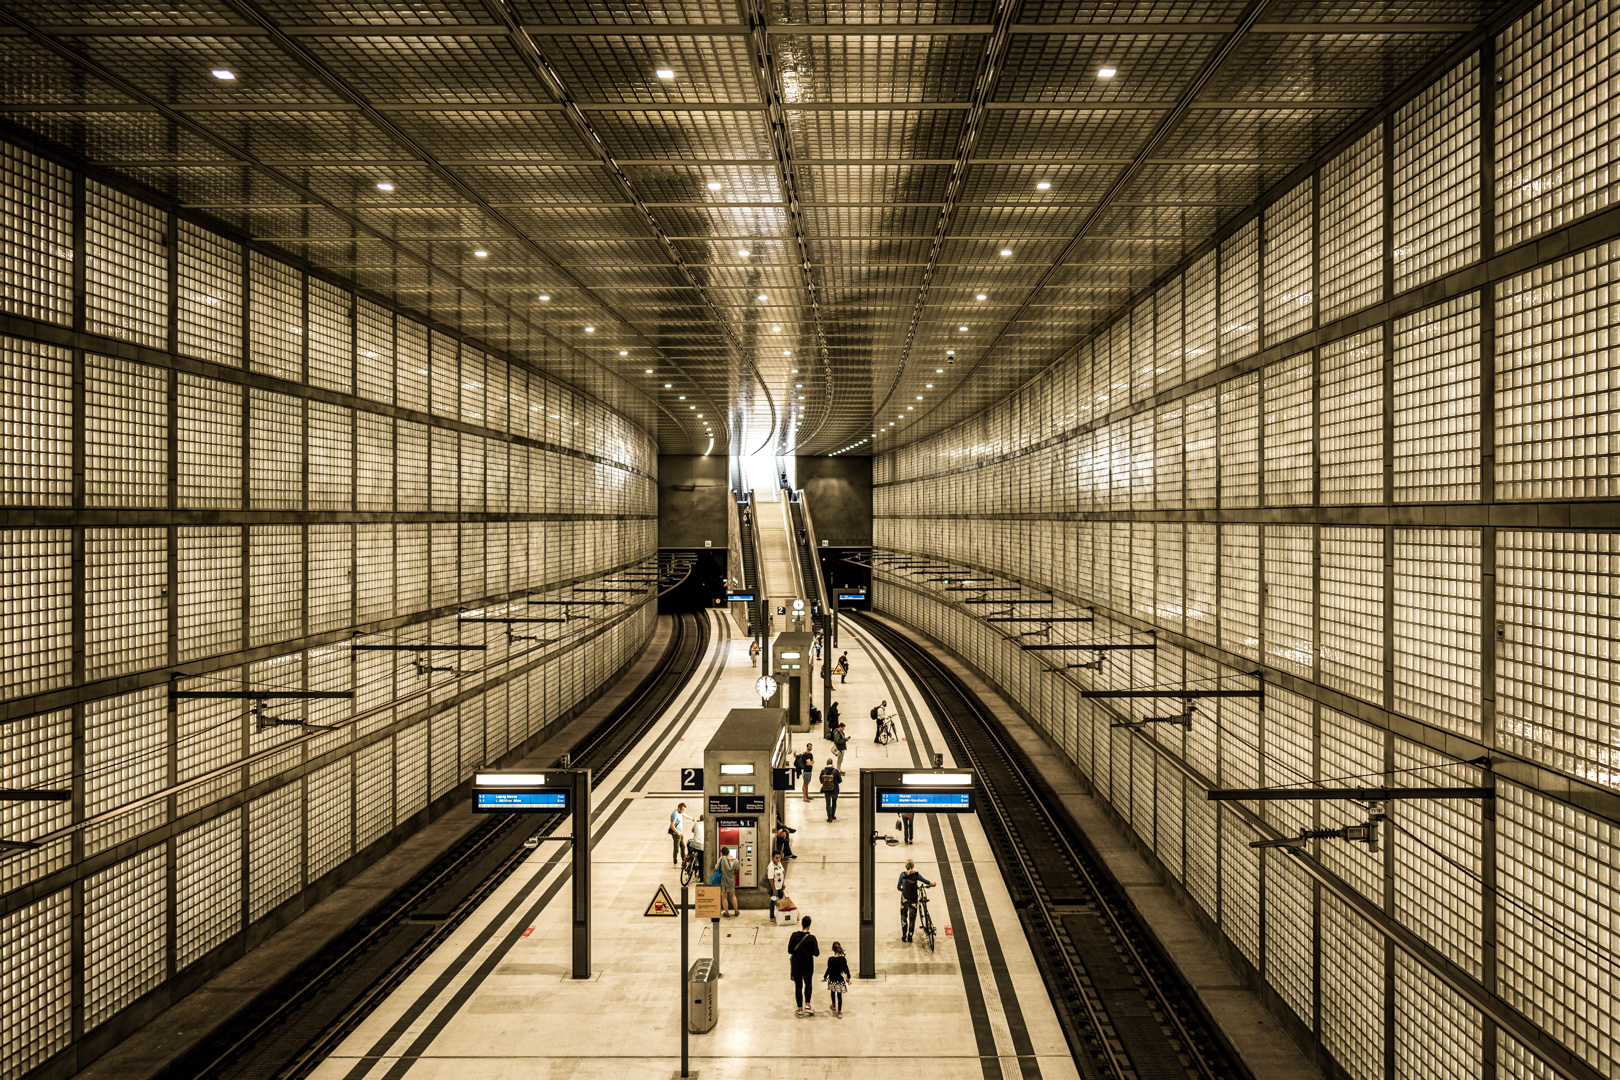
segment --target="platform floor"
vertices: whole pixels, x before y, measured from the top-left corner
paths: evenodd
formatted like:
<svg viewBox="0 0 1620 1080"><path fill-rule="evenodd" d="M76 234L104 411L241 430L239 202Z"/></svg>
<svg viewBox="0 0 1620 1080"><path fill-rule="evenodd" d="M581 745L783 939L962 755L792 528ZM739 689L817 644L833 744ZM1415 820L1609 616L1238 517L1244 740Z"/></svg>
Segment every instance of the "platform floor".
<svg viewBox="0 0 1620 1080"><path fill-rule="evenodd" d="M841 1019L833 1017L819 976L834 940L841 941L855 966L859 769L921 766L942 743L932 722L901 714L902 742L875 746L869 709L884 697L894 706L898 667L846 634L852 674L835 692L850 739L838 819L828 823L821 796L788 798L788 821L797 829L786 889L813 923L821 947L813 1017L797 1019L785 946L792 928L771 923L760 909L721 922L720 1022L713 1032L690 1036L691 1075L709 1080L893 1077L898 1069L947 1080L1032 1078L1077 1080L1077 1071L982 830L973 817L917 818L913 846L878 846L877 980L854 982ZM679 768L699 765L709 736L732 707L759 707L745 639L720 612L713 612L711 648L667 718L597 788L593 813L593 978L571 980L566 844L550 840L312 1074L319 1080L401 1080L477 1076L484 1080L679 1076L681 978L679 932L685 926L693 959L711 954L711 922L643 916L660 884L679 897L666 821L678 801L702 801L679 793ZM941 931L935 952L900 940L897 894L884 892L908 856L939 886L932 900ZM816 732L808 736L820 765L830 747Z"/></svg>

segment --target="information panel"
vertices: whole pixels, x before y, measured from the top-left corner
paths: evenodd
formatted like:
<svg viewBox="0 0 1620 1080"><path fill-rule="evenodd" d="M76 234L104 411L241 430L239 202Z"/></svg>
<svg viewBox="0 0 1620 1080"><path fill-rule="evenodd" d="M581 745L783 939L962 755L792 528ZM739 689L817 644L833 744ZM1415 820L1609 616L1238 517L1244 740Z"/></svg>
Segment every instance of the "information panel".
<svg viewBox="0 0 1620 1080"><path fill-rule="evenodd" d="M553 813L566 812L569 807L569 789L528 790L487 790L475 790L473 812L478 813Z"/></svg>
<svg viewBox="0 0 1620 1080"><path fill-rule="evenodd" d="M968 813L974 811L972 788L929 789L914 787L899 788L880 788L876 790L878 812L941 812Z"/></svg>

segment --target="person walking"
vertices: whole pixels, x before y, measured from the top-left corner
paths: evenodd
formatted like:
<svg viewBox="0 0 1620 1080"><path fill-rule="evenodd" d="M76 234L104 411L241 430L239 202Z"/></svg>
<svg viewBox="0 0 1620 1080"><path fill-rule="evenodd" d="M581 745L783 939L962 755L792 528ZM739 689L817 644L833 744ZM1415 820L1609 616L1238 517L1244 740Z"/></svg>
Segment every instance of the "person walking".
<svg viewBox="0 0 1620 1080"><path fill-rule="evenodd" d="M835 767L841 771L844 757L847 747L847 737L842 723L831 726L831 739L833 746L832 754Z"/></svg>
<svg viewBox="0 0 1620 1080"><path fill-rule="evenodd" d="M786 860L796 859L797 857L792 851L788 828L783 825L778 827L772 843L773 856L779 855Z"/></svg>
<svg viewBox="0 0 1620 1080"><path fill-rule="evenodd" d="M801 929L793 933L788 942L787 950L790 956L790 975L794 982L797 1010L796 1015L800 1017L811 1016L814 1012L811 1001L815 957L819 956L819 946L814 935L810 931L812 920L808 915L801 918Z"/></svg>
<svg viewBox="0 0 1620 1080"><path fill-rule="evenodd" d="M829 705L827 714L829 722L835 727L842 727L839 713L840 707L838 702L834 701Z"/></svg>
<svg viewBox="0 0 1620 1080"><path fill-rule="evenodd" d="M925 878L916 870L914 860L908 859L898 881L896 889L902 893L902 940L906 942L912 941L915 927L919 886L933 886L932 882Z"/></svg>
<svg viewBox="0 0 1620 1080"><path fill-rule="evenodd" d="M844 993L847 992L851 976L850 968L841 943L836 941L831 944L832 953L829 957L823 979L827 984L832 1008L836 1018L841 1018L841 1009Z"/></svg>
<svg viewBox="0 0 1620 1080"><path fill-rule="evenodd" d="M736 889L739 866L738 860L732 856L730 848L722 846L711 883L719 885L722 891L722 917L736 918L739 913L736 894Z"/></svg>
<svg viewBox="0 0 1620 1080"><path fill-rule="evenodd" d="M802 756L804 762L802 773L803 788L802 786L803 801L812 801L809 792L809 785L814 764L813 749L812 744L808 743Z"/></svg>
<svg viewBox="0 0 1620 1080"><path fill-rule="evenodd" d="M681 802L670 816L668 826L674 852L674 865L679 866L685 851L685 831L686 819L685 815L686 803Z"/></svg>
<svg viewBox="0 0 1620 1080"><path fill-rule="evenodd" d="M839 680L841 684L846 681L849 668L849 661L847 651L845 651L840 656L835 667L835 673L841 676Z"/></svg>
<svg viewBox="0 0 1620 1080"><path fill-rule="evenodd" d="M749 653L751 668L757 666L760 649L758 638L752 640L748 651Z"/></svg>
<svg viewBox="0 0 1620 1080"><path fill-rule="evenodd" d="M836 820L836 804L843 775L830 761L821 771L819 778L820 788L825 801L828 822Z"/></svg>
<svg viewBox="0 0 1620 1080"><path fill-rule="evenodd" d="M785 895L785 865L781 852L773 853L771 862L765 868L766 883L770 902L767 914L774 920L777 904Z"/></svg>
<svg viewBox="0 0 1620 1080"><path fill-rule="evenodd" d="M899 820L902 826L904 842L909 845L913 842L914 821L915 813L900 813Z"/></svg>

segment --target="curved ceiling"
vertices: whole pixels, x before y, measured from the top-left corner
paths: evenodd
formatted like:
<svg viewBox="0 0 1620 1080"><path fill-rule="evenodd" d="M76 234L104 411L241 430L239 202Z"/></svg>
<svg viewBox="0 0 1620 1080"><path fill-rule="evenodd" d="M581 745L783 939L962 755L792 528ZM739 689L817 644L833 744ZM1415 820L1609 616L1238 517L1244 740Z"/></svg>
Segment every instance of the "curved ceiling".
<svg viewBox="0 0 1620 1080"><path fill-rule="evenodd" d="M72 3L19 0L0 10L1 120L398 304L480 337L497 320L526 319L555 343L620 374L658 404L664 452L871 453L939 429L992 404L1071 348L1477 26L1493 5L1457 0L1119 0L969 0L920 4L693 0L606 5L560 0L196 0Z"/></svg>

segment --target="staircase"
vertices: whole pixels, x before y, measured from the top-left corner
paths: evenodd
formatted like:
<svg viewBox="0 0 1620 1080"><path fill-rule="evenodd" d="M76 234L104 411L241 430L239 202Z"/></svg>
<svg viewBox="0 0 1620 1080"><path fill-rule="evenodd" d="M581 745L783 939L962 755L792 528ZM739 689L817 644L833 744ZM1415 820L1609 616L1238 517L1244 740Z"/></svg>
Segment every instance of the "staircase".
<svg viewBox="0 0 1620 1080"><path fill-rule="evenodd" d="M788 516L783 503L776 501L760 501L755 504L755 527L757 534L757 565L762 577L767 599L777 604L790 604L792 599L804 596L798 581L798 567L794 552L794 539L789 533Z"/></svg>

